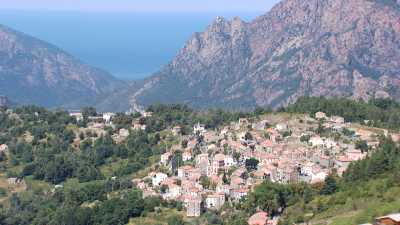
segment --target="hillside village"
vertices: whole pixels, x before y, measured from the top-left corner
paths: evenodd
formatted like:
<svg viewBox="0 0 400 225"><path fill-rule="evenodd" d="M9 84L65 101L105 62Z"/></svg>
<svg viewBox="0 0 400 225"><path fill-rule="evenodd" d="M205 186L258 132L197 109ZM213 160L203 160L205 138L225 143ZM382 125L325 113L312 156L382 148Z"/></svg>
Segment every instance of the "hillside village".
<svg viewBox="0 0 400 225"><path fill-rule="evenodd" d="M313 184L323 182L328 175L335 173L340 176L344 173L351 162L363 159L379 144L378 135L391 135L394 140L399 140L399 133L390 133L386 130L368 127L357 124L347 123L343 117L335 116L328 117L324 112L319 112L312 116L302 115L269 114L257 119L253 118L242 118L228 125L212 130L199 123L194 126L191 134L182 136L182 127L176 126L170 128L169 133L177 139L180 144L175 145L162 154L159 162L147 176L131 180L143 191L143 196L160 196L166 200L177 200L183 203L187 217L199 217L204 210L217 210L228 204L239 202L249 194L254 187L266 180L273 182L285 184L305 182ZM88 129L94 130L101 135L105 126L112 124L113 113L106 113L101 117L89 118L94 121L103 121L90 123ZM260 221L267 221L267 224L277 224L279 218L270 218L266 212L258 212L249 219L248 224L261 224ZM112 136L116 142L122 142L129 134L129 130L121 129ZM139 118L132 123L132 130L146 130L145 125L141 124ZM142 117L152 117L151 112L145 112ZM70 114L80 120L81 114Z"/></svg>
<svg viewBox="0 0 400 225"><path fill-rule="evenodd" d="M212 128L197 122L191 128L187 123L180 125L175 123L160 131L161 139L170 143L154 155L155 159L137 173L130 173L131 184L141 190L143 198L159 197L166 202L177 202L180 208L185 210L185 218L197 218L208 212L220 211L243 202L256 187L266 181L279 184L294 184L307 183L313 185L323 184L330 175L341 177L352 162L364 159L375 152L382 136L390 137L397 143L400 139L400 134L391 130L372 127L370 120L359 123L351 123L339 116L329 116L323 112L308 114L277 112L270 112L254 116L247 116ZM149 128L146 120L158 120L151 111L126 116L134 119L121 122L122 114L108 113L96 113L90 116L85 115L81 112L70 112L69 116L75 118L78 126L72 126L73 136L71 144L74 149L79 149L85 141L89 140L94 143L98 139L109 134L116 145L123 144L140 132L147 132ZM24 192L32 182L26 183L24 178L19 176L1 178L0 187L5 188L11 193ZM261 210L257 210L247 221L248 224L278 224L282 211L272 215ZM0 157L7 158L10 153L8 144L0 144ZM27 133L23 135L24 142L31 143L34 139L32 134ZM20 121L19 115L8 109L6 115ZM63 189L63 183L54 183L52 192ZM117 180L117 176L110 179Z"/></svg>

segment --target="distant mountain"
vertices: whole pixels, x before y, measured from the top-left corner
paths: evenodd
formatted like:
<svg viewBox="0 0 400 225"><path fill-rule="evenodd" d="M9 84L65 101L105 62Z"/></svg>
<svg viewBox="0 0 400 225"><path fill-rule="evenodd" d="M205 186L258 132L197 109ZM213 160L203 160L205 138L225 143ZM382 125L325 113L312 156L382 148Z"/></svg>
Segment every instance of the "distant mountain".
<svg viewBox="0 0 400 225"><path fill-rule="evenodd" d="M221 107L231 109L249 109L258 106L278 107L294 101L301 96L341 96L365 99L373 97L391 97L400 101L400 3L395 0L284 0L273 8L270 12L247 23L238 18L228 21L220 17L202 33L195 33L185 46L171 63L153 76L145 81L142 87L128 93L131 103L134 107L145 106L154 103L185 103L198 107Z"/></svg>
<svg viewBox="0 0 400 225"><path fill-rule="evenodd" d="M94 105L105 96L117 88L124 88L126 85L113 77L109 73L84 64L77 59L52 45L6 27L0 25L0 95L4 95L10 98L15 102L19 104L37 104L48 107L59 107L76 108L87 105Z"/></svg>

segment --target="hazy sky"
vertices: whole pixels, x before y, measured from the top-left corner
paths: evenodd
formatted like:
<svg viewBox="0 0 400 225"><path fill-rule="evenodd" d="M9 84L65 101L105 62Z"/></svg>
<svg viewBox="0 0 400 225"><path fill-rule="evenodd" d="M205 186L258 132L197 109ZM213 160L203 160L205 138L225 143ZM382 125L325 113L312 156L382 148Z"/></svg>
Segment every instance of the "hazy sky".
<svg viewBox="0 0 400 225"><path fill-rule="evenodd" d="M38 10L51 10L84 11L126 11L149 12L214 12L229 11L233 12L244 11L256 12L269 10L274 5L281 0L0 0L0 9Z"/></svg>

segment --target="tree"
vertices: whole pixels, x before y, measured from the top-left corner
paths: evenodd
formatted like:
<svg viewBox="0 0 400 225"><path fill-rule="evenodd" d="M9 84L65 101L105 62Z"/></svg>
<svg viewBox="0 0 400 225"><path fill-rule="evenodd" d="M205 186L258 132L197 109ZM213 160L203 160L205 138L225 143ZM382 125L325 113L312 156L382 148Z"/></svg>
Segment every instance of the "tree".
<svg viewBox="0 0 400 225"><path fill-rule="evenodd" d="M245 168L246 166L247 171L251 172L252 171L257 170L259 162L258 160L254 158L249 158L251 159L246 159L245 164Z"/></svg>
<svg viewBox="0 0 400 225"><path fill-rule="evenodd" d="M200 179L200 183L204 188L209 189L209 188L211 185L211 180L206 176L201 176Z"/></svg>
<svg viewBox="0 0 400 225"><path fill-rule="evenodd" d="M333 175L329 175L325 180L324 186L323 187L321 191L321 194L326 195L330 195L334 193L338 190L338 187L336 179Z"/></svg>
<svg viewBox="0 0 400 225"><path fill-rule="evenodd" d="M245 140L249 141L247 140L253 140L253 137L251 133L250 132L246 132L245 137L244 135Z"/></svg>
<svg viewBox="0 0 400 225"><path fill-rule="evenodd" d="M82 116L87 119L88 117L93 116L97 116L97 112L95 108L93 107L85 107L81 109Z"/></svg>
<svg viewBox="0 0 400 225"><path fill-rule="evenodd" d="M185 224L182 217L178 215L174 215L170 217L169 216L167 223L168 221L168 225L183 225Z"/></svg>
<svg viewBox="0 0 400 225"><path fill-rule="evenodd" d="M364 152L368 152L369 148L367 142L364 140L357 140L355 144L356 149L358 149L362 151L364 154Z"/></svg>
<svg viewBox="0 0 400 225"><path fill-rule="evenodd" d="M225 184L229 184L229 181L227 177L226 173L224 173L222 180L224 183Z"/></svg>
<svg viewBox="0 0 400 225"><path fill-rule="evenodd" d="M311 138L310 135L303 135L300 137L300 141L303 142L308 142L310 139Z"/></svg>
<svg viewBox="0 0 400 225"><path fill-rule="evenodd" d="M181 145L183 149L187 148L188 144L188 139L187 141L186 139L182 141Z"/></svg>

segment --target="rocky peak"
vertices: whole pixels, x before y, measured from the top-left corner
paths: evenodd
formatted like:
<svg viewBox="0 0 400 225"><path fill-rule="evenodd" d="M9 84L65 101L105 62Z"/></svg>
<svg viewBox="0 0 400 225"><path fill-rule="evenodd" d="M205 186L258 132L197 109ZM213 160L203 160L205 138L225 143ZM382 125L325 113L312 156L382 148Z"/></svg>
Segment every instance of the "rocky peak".
<svg viewBox="0 0 400 225"><path fill-rule="evenodd" d="M366 99L378 96L388 96L400 100L400 13L397 0L283 0L269 12L248 23L236 18L230 21L219 17L202 33L196 33L169 66L150 79L152 86L135 96L137 104L148 104L154 101L168 103L186 103L201 107L221 107L243 109L259 106L277 107L291 102L304 95L321 96L342 96ZM163 93L162 99L157 93Z"/></svg>

